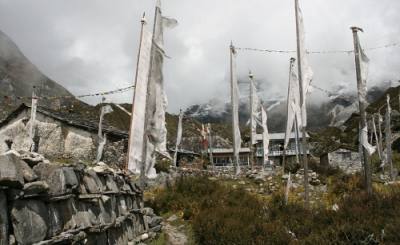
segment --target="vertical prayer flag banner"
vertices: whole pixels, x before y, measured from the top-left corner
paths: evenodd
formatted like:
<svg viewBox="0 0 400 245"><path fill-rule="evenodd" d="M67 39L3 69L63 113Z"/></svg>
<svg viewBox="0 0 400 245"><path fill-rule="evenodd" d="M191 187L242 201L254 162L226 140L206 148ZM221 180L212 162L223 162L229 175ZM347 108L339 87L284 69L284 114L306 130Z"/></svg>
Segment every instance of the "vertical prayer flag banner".
<svg viewBox="0 0 400 245"><path fill-rule="evenodd" d="M376 147L372 146L368 141L368 129L366 125L362 130L361 128L360 142L363 147L367 150L369 156L370 156L376 151Z"/></svg>
<svg viewBox="0 0 400 245"><path fill-rule="evenodd" d="M252 140L251 144L254 145L257 143L257 133L256 131L258 122L262 121L261 120L261 116L260 111L261 103L259 98L257 95L255 86L253 81L250 81L251 91L250 102L252 106L251 107L251 118L250 116L251 123L250 121L251 129L251 136L252 134L251 140Z"/></svg>
<svg viewBox="0 0 400 245"><path fill-rule="evenodd" d="M140 173L140 167L143 163L144 159L143 154L144 140L145 116L147 92L148 80L150 64L150 55L152 43L152 33L149 32L146 27L146 23L144 23L138 61L136 74L134 98L133 101L129 141L128 169L135 173Z"/></svg>
<svg viewBox="0 0 400 245"><path fill-rule="evenodd" d="M390 100L390 96L388 93L387 98L387 110L385 116L385 124L386 122L385 129L386 145L387 157L386 155L387 164L389 164L390 168L390 176L392 180L394 180L393 171L392 152L392 144L391 139L392 141L391 122L391 111Z"/></svg>
<svg viewBox="0 0 400 245"><path fill-rule="evenodd" d="M102 123L106 114L113 112L113 110L111 106L110 105L106 105L101 108L100 119L98 129L99 142L96 159L96 162L100 162L103 153L104 147L106 143L106 135L102 133Z"/></svg>
<svg viewBox="0 0 400 245"><path fill-rule="evenodd" d="M379 139L376 127L375 120L375 116L372 117L372 122L373 132L376 143L377 150L380 161L382 162L382 150Z"/></svg>
<svg viewBox="0 0 400 245"><path fill-rule="evenodd" d="M299 38L299 46L298 48L300 59L298 62L301 64L302 90L303 102L301 106L301 116L302 114L301 121L302 127L306 127L307 125L306 99L308 92L311 92L311 82L313 78L313 72L309 64L308 60L308 56L305 44L305 30L304 26L303 15L299 5L297 5L298 18L297 22Z"/></svg>
<svg viewBox="0 0 400 245"><path fill-rule="evenodd" d="M165 53L164 50L163 27L172 27L177 25L177 21L169 18L163 17L161 11L159 0L157 3L155 17L153 35L153 39L151 51L151 57L147 93L146 116L147 116L145 128L147 155L146 153L145 173L148 178L155 178L156 176L155 166L156 152L166 157L171 158L168 153L166 148L167 134L165 119L165 115L167 104L167 98L164 90L163 71L163 65Z"/></svg>
<svg viewBox="0 0 400 245"><path fill-rule="evenodd" d="M290 138L291 132L293 131L293 127L295 123L296 118L298 122L301 117L300 104L300 98L299 83L298 78L295 67L295 61L293 57L291 60L290 66L289 79L288 95L287 102L287 121L285 135L284 145L284 149L288 149L287 148ZM299 125L301 128L301 123Z"/></svg>
<svg viewBox="0 0 400 245"><path fill-rule="evenodd" d="M362 103L365 103L363 104L367 105L367 81L369 69L369 59L362 48L360 43L358 43L358 48L360 52L359 58L360 60L361 75L361 79L362 83L360 88L358 89L359 97Z"/></svg>
<svg viewBox="0 0 400 245"><path fill-rule="evenodd" d="M32 97L31 112L29 131L30 149L30 151L33 151L35 148L34 138L35 132L36 117L38 100L38 99L33 91Z"/></svg>
<svg viewBox="0 0 400 245"><path fill-rule="evenodd" d="M360 43L359 40L357 44L356 44L359 51L359 56L358 56L360 64L361 83L358 86L358 96L361 104L362 103L366 107L368 103L367 100L367 81L368 75L369 59L362 48ZM361 129L360 136L360 142L363 147L367 151L370 156L375 152L376 148L369 144L368 139L368 130L366 125L365 127Z"/></svg>
<svg viewBox="0 0 400 245"><path fill-rule="evenodd" d="M264 166L266 164L268 160L269 148L269 135L267 121L267 114L264 108L264 107L261 106L261 113L263 133L262 135L263 141L263 162Z"/></svg>
<svg viewBox="0 0 400 245"><path fill-rule="evenodd" d="M233 150L234 154L233 158L236 169L236 174L240 174L240 169L239 154L241 146L241 135L239 125L239 115L238 111L239 105L239 92L237 76L236 59L236 50L232 44L230 48L231 54L231 62L230 66L231 74L231 93L232 115L233 138Z"/></svg>
<svg viewBox="0 0 400 245"><path fill-rule="evenodd" d="M175 150L174 157L173 161L175 166L177 166L177 160L178 148L181 143L182 135L182 127L183 113L181 109L178 120L177 134Z"/></svg>

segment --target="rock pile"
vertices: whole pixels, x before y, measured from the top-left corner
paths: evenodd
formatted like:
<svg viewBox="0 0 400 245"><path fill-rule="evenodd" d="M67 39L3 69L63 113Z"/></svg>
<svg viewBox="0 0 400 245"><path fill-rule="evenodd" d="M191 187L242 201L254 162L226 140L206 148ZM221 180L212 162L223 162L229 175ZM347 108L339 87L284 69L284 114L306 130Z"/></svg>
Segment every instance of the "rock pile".
<svg viewBox="0 0 400 245"><path fill-rule="evenodd" d="M81 164L67 166L67 165L52 164L40 155L32 153L25 153L10 152L0 156L0 244L90 244L133 244L155 236L157 232L161 230L161 218L154 215L153 211L143 207L143 191L127 175L115 172L103 165L89 168Z"/></svg>

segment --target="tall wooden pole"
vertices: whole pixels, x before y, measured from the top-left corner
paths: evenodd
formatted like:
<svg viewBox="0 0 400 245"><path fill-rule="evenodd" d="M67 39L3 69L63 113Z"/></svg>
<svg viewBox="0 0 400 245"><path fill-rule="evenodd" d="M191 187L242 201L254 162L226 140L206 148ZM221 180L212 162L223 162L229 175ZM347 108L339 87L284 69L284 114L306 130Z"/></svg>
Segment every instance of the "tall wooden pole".
<svg viewBox="0 0 400 245"><path fill-rule="evenodd" d="M379 146L381 150L381 155L383 158L383 143L382 126L381 127L382 118L379 110L379 113L377 115L377 121L379 133ZM384 169L384 164L383 165L383 171ZM383 161L381 162L384 163Z"/></svg>
<svg viewBox="0 0 400 245"><path fill-rule="evenodd" d="M233 76L236 74L233 74L233 61L234 57L235 49L232 43L231 42L230 49L230 65L231 85L231 93L232 113L232 127L233 147L233 162L235 166L235 172L237 176L240 172L240 163L239 158L240 148L239 150L238 148L239 152L237 152L236 145L238 139L236 139L235 124L234 126L235 118L235 114L234 107L235 99L234 92L235 94L233 83Z"/></svg>
<svg viewBox="0 0 400 245"><path fill-rule="evenodd" d="M361 72L360 49L359 42L358 31L364 31L360 28L356 27L351 27L352 33L353 33L354 49L355 58L356 72L358 91L359 91L363 88L363 84ZM369 163L369 158L367 150L363 147L362 147L364 167L364 182L368 195L372 195L372 186L371 171ZM359 106L361 120L360 125L362 131L366 126L367 121L366 118L366 108L367 106L365 101L358 92Z"/></svg>
<svg viewBox="0 0 400 245"><path fill-rule="evenodd" d="M299 83L300 97L300 105L303 106L307 106L303 103L305 102L303 87L302 64L301 50L300 31L299 9L299 5L298 0L295 0L296 27L297 45L297 50L298 72ZM306 128L303 121L301 129L302 133L303 158L304 176L304 188L305 192L304 193L305 207L309 209L309 193L308 170L308 158L307 154L308 150L307 143L307 135ZM304 112L302 109L302 113Z"/></svg>
<svg viewBox="0 0 400 245"><path fill-rule="evenodd" d="M207 126L208 127L208 131L209 143L209 156L210 162L213 167L216 165L214 165L213 152L213 143L211 129L211 125L209 122Z"/></svg>
<svg viewBox="0 0 400 245"><path fill-rule="evenodd" d="M149 107L147 101L149 97L150 93L150 84L147 85L146 98L145 114L144 121L145 121L144 126L143 140L142 157L142 163L140 167L140 186L145 189L146 183L146 174L147 170L146 166L147 158L148 139L149 139L147 127L148 123L149 123L148 114ZM154 52L155 45L154 42L154 38L156 30L157 18L161 18L162 17L157 15L159 15L159 3L158 1L155 10L154 21L153 26L152 37L153 39L150 51L150 62L148 78L148 82L149 84L152 74L151 72L153 68ZM152 157L154 156L149 156Z"/></svg>
<svg viewBox="0 0 400 245"><path fill-rule="evenodd" d="M290 105L290 100L289 102L291 83L291 77L293 66L296 60L292 57L290 60L289 73L289 82L288 86L287 105L287 109L286 113L287 117L286 124L286 128L288 127L289 121L288 122L289 117L288 117ZM286 157L287 145L283 150L283 158L282 165L283 173L285 173ZM289 139L288 146L290 142L290 140L291 132L289 132ZM287 132L285 132L285 140L287 137Z"/></svg>
<svg viewBox="0 0 400 245"><path fill-rule="evenodd" d="M296 155L296 160L299 165L300 163L300 147L299 142L300 144L299 129L297 115L295 115L295 139Z"/></svg>
<svg viewBox="0 0 400 245"><path fill-rule="evenodd" d="M141 20L141 27L140 36L139 47L137 57L136 70L134 84L135 88L136 88L138 77L138 72L140 60L141 50L142 46L143 38L144 25L146 24L145 15L145 13L143 13L143 16ZM132 127L133 126L131 122L130 124L128 142L128 147L127 156L124 169L127 171L129 166L130 150L131 143ZM132 104L132 116L133 118L135 107L135 105L134 101L136 96L136 89L134 89L133 99Z"/></svg>
<svg viewBox="0 0 400 245"><path fill-rule="evenodd" d="M392 144L391 140L392 136L391 129L391 113L390 100L390 96L388 93L387 98L387 108L385 122L386 120L386 126L385 124L386 132L386 137L387 157L387 163L389 164L390 170L390 177L393 182L394 178L393 166L392 157Z"/></svg>
<svg viewBox="0 0 400 245"><path fill-rule="evenodd" d="M253 113L255 108L253 108L254 100L254 92L253 79L254 77L251 71L249 72L250 88L250 158L251 168L253 171L254 167L254 144L253 146L254 138L253 132L254 122L254 117Z"/></svg>

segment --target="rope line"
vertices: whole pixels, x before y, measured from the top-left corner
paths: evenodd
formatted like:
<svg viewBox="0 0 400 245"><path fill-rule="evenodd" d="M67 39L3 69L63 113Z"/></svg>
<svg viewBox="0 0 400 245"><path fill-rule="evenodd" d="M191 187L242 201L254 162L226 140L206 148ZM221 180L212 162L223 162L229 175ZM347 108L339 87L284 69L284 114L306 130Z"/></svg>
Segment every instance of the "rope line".
<svg viewBox="0 0 400 245"><path fill-rule="evenodd" d="M109 95L123 93L128 91L135 87L136 86L130 86L128 87L122 88L114 90L103 92L94 93L75 96L35 96L36 99L42 99L49 100L60 99L64 98L65 99L76 98L80 98L93 97ZM18 96L15 98L20 99L32 99L32 97L24 97ZM10 96L5 95L4 97L6 98L10 98Z"/></svg>
<svg viewBox="0 0 400 245"><path fill-rule="evenodd" d="M261 52L272 53L278 53L282 54L289 53L296 53L296 51L294 50L285 50L265 49L252 48L242 47L235 47L236 50L249 51ZM352 50L329 50L325 51L307 51L308 54L341 54L339 53L351 54L355 51ZM372 51L376 50L389 48L398 47L400 46L400 42L396 42L398 43L393 43L380 46L371 48L367 48L363 50L366 50Z"/></svg>

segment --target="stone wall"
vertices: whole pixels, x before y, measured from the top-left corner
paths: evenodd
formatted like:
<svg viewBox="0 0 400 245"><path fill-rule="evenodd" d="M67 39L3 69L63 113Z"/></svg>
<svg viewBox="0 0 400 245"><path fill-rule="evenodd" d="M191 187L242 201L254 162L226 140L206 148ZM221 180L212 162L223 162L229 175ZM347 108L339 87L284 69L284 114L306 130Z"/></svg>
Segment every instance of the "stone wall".
<svg viewBox="0 0 400 245"><path fill-rule="evenodd" d="M103 164L88 168L81 164L71 165L65 165L53 164L38 154L10 151L0 156L0 245L18 244L133 244L155 236L156 232L161 230L161 218L157 217L151 209L143 207L143 193L134 181L121 172L117 172Z"/></svg>

